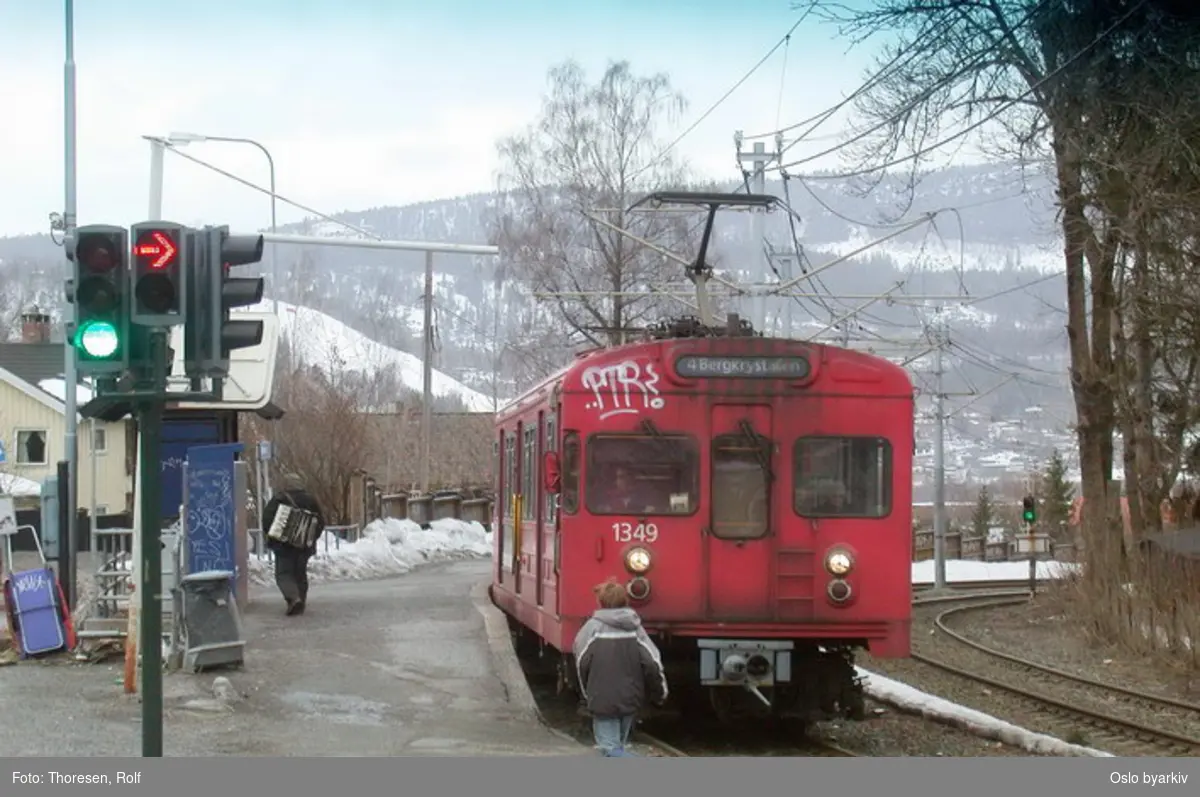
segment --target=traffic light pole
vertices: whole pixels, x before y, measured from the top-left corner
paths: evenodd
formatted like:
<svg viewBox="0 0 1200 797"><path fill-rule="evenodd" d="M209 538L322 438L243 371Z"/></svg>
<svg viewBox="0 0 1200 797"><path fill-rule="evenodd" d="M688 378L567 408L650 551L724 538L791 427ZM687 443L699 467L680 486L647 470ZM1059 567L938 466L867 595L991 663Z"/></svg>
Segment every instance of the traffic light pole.
<svg viewBox="0 0 1200 797"><path fill-rule="evenodd" d="M68 507L66 528L61 530L59 545L65 547L67 566L60 574L68 607L74 612L77 594L76 577L78 510L78 416L77 401L78 381L77 352L68 339L64 346L64 413L65 417L64 452L68 464L67 493ZM76 214L77 179L76 166L76 86L75 73L73 0L65 0L64 128L64 236L68 241L74 236L77 227Z"/></svg>
<svg viewBox="0 0 1200 797"><path fill-rule="evenodd" d="M161 429L165 396L143 397L139 403L140 468L141 528L140 639L142 678L142 757L163 757L162 621L162 591L161 496ZM145 386L153 393L165 393L167 389L167 356L169 328L153 328L148 330L151 371L151 383Z"/></svg>

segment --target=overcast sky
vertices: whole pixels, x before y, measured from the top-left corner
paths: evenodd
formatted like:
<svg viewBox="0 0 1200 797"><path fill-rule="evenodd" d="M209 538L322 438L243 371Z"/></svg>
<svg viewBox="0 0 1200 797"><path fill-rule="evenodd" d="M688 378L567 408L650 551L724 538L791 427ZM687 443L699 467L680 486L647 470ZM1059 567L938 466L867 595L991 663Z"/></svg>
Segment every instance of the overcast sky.
<svg viewBox="0 0 1200 797"><path fill-rule="evenodd" d="M489 190L495 185L495 141L536 117L548 67L573 56L597 77L609 58L627 58L637 72L666 71L691 103L680 132L734 84L800 18L788 0L745 0L735 3L706 0L593 0L578 3L535 0L443 0L427 5L396 0L207 0L110 0L76 3L76 55L78 75L78 222L128 224L145 218L148 206L149 146L140 136L178 131L253 138L268 147L276 163L278 193L327 212L400 204ZM0 198L0 235L47 231L49 213L63 209L63 3L56 0L0 0ZM793 36L785 60L782 49L680 144L677 150L703 175L735 178L733 133L769 131L833 105L860 81L871 52L848 49L830 26L806 21ZM186 224L227 223L237 229L265 228L269 222L269 198L168 153L163 216ZM209 142L182 150L266 186L267 160L253 147ZM280 202L279 223L299 220L305 214ZM795 151L804 155L834 143L820 140ZM836 120L822 134L838 132Z"/></svg>

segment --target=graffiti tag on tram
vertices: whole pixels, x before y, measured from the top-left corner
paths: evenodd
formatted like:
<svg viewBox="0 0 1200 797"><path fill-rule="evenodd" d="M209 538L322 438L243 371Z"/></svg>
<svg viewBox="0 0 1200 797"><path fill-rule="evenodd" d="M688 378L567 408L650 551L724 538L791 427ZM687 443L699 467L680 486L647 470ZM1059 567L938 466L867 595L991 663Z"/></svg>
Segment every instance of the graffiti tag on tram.
<svg viewBox="0 0 1200 797"><path fill-rule="evenodd" d="M660 378L653 364L648 362L642 365L630 359L616 364L590 367L582 373L581 382L584 388L592 391L593 400L584 406L589 409L598 411L600 420L620 414L638 414L643 410L661 410L665 404L656 386Z"/></svg>

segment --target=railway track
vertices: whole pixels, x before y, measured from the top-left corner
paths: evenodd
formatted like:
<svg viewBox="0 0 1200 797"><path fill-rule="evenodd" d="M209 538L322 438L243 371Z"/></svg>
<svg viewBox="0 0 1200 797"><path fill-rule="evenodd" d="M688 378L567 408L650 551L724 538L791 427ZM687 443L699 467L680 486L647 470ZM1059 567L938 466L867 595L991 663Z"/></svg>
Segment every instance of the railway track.
<svg viewBox="0 0 1200 797"><path fill-rule="evenodd" d="M996 689L1000 689L1024 699L1053 726L1090 729L1097 744L1116 754L1162 756L1200 756L1200 705L1161 696L1084 677L998 650L971 639L947 626L946 620L955 615L1027 602L1030 596L1027 589L1021 594L980 593L926 598L914 601L914 606L975 599L981 602L944 609L934 619L935 630L955 643L992 659L1004 662L1004 668L1012 673L1012 680L1001 680L976 673L924 651L914 649L910 658L956 676ZM1094 704L1118 705L1136 702L1176 719L1180 726L1197 730L1185 732L1145 724L1121 715L1118 711L1083 705L1044 693L1043 689L1053 690L1055 684L1077 692L1082 686ZM1037 678L1039 689L1018 685L1017 680L1027 683Z"/></svg>
<svg viewBox="0 0 1200 797"><path fill-rule="evenodd" d="M806 739L803 744L791 745L782 744L777 740L752 740L750 745L742 734L735 743L720 745L693 740L678 740L678 744L667 742L658 735L639 729L632 734L632 740L660 750L670 757L699 757L738 756L771 757L861 757L857 753L824 740ZM768 748L761 751L759 742L765 742Z"/></svg>
<svg viewBox="0 0 1200 797"><path fill-rule="evenodd" d="M1024 589L1028 592L1029 579L1006 579L950 582L945 583L945 589L957 592L969 592L992 589ZM934 585L930 583L912 584L913 595L934 591Z"/></svg>

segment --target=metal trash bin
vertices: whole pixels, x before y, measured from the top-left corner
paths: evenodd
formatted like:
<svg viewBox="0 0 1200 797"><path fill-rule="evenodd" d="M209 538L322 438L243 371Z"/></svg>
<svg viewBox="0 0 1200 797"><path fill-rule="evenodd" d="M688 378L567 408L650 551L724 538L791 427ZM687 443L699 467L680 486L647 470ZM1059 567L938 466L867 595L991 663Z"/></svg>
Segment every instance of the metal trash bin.
<svg viewBox="0 0 1200 797"><path fill-rule="evenodd" d="M193 672L215 666L243 664L245 643L242 623L233 592L233 571L214 570L190 574L179 580L180 613L177 620L180 630L180 641L183 652L183 667Z"/></svg>

